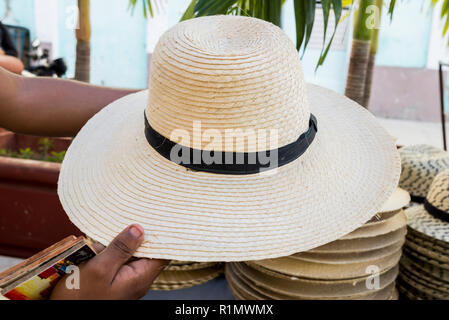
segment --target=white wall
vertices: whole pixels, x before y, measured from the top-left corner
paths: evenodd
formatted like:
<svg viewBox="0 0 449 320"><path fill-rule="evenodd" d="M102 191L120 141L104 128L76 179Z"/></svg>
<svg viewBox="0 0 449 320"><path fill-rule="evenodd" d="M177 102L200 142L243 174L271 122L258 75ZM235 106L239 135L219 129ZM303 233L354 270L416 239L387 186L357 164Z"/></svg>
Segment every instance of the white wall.
<svg viewBox="0 0 449 320"><path fill-rule="evenodd" d="M445 20L443 21L441 18L441 10L443 1L439 1L435 8L433 12L431 32L430 39L428 57L427 64L427 68L437 69L439 65L438 63L442 60L449 63L449 59L446 58L449 56L449 48L448 44L449 38L449 33L444 37L442 37Z"/></svg>
<svg viewBox="0 0 449 320"><path fill-rule="evenodd" d="M57 57L59 54L59 44L58 21L58 0L34 0L34 12L36 28L36 35L40 40L42 42L52 43L52 51L51 53L53 57Z"/></svg>

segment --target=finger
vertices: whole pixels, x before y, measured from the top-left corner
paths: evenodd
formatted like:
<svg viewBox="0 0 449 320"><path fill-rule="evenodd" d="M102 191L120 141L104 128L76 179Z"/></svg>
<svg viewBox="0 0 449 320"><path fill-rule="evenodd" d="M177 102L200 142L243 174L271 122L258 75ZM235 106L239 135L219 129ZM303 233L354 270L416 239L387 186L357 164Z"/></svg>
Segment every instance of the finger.
<svg viewBox="0 0 449 320"><path fill-rule="evenodd" d="M147 259L143 258L129 263L121 267L114 280L113 285L126 288L132 283L134 288L137 292L140 297L146 294L149 289L156 278L165 267L165 266L169 264L169 260L153 259Z"/></svg>
<svg viewBox="0 0 449 320"><path fill-rule="evenodd" d="M111 279L116 275L122 265L128 261L142 242L144 237L144 229L139 225L133 224L120 233L95 259L95 263L104 268L108 269L108 273L112 276Z"/></svg>
<svg viewBox="0 0 449 320"><path fill-rule="evenodd" d="M100 243L99 242L95 242L90 246L92 246L96 254L98 254L103 251L106 247Z"/></svg>

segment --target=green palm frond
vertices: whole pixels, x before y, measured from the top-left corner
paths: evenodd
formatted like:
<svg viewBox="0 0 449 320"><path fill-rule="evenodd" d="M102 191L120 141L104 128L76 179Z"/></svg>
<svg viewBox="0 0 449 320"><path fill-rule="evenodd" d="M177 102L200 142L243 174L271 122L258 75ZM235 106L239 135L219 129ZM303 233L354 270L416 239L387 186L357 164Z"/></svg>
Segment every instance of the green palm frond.
<svg viewBox="0 0 449 320"><path fill-rule="evenodd" d="M396 5L396 0L391 0L389 7L388 14L390 15L390 19L394 18L393 17L394 10Z"/></svg>
<svg viewBox="0 0 449 320"><path fill-rule="evenodd" d="M192 0L189 6L188 7L180 20L181 21L187 20L193 18L194 18L195 14L195 9L197 0Z"/></svg>
<svg viewBox="0 0 449 320"><path fill-rule="evenodd" d="M281 25L281 18L282 6L286 0L192 0L184 15L181 20L202 16L221 14L229 14L254 17L267 21L279 26ZM296 25L296 46L299 52L302 48L304 54L311 36L314 24L317 4L317 0L294 0L294 6ZM353 3L351 0L322 0L321 5L325 24L323 38L323 47L317 67L323 64L332 43L338 24L340 20L343 7ZM336 24L329 42L326 44L327 27L329 15L334 12Z"/></svg>
<svg viewBox="0 0 449 320"><path fill-rule="evenodd" d="M324 23L323 45L323 49L322 51L317 65L316 70L323 64L327 55L329 51L335 35L337 30L338 24L339 24L342 12L342 4L341 0L325 0L320 2L322 2ZM325 38L326 40L328 21L331 7L332 5L334 13L335 21L335 26L331 38L326 48L325 46Z"/></svg>
<svg viewBox="0 0 449 320"><path fill-rule="evenodd" d="M154 15L153 11L154 12L153 8L156 4L157 7L157 0L141 0L142 4L143 14L145 18L148 16L148 12L151 17L155 16ZM137 2L141 2L138 0L129 0L129 7L131 10L133 15L134 11L134 10L137 4Z"/></svg>
<svg viewBox="0 0 449 320"><path fill-rule="evenodd" d="M445 22L443 30L443 36L447 36L446 35L449 29L449 0L444 0L442 7L441 15L441 19L445 20ZM438 0L432 0L432 5L434 6L437 4ZM448 44L449 46L449 43Z"/></svg>
<svg viewBox="0 0 449 320"><path fill-rule="evenodd" d="M324 21L323 47L318 61L317 68L323 64L328 53L341 18L343 8L352 5L353 0L294 0L294 6L296 25L296 46L299 51L303 50L303 54L306 51L312 32L314 26L317 3L321 4ZM281 21L282 7L286 0L192 0L182 17L181 21L197 17L224 14L228 14L255 17L272 23L278 26L281 26ZM335 26L330 40L326 44L329 17L333 12L335 19ZM153 15L151 0L142 0L143 3L144 15L147 16L147 10ZM130 5L134 8L138 0L130 0Z"/></svg>

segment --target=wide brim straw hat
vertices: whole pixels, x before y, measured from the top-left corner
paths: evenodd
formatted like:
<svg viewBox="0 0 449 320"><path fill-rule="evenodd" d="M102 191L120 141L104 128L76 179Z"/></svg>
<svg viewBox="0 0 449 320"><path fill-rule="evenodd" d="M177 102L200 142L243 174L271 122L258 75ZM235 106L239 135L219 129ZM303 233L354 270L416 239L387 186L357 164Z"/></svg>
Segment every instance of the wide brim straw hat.
<svg viewBox="0 0 449 320"><path fill-rule="evenodd" d="M409 221L408 223L409 227L413 229L430 237L449 243L449 222L442 221L437 218L433 216L426 210L424 206L415 206L405 210Z"/></svg>
<svg viewBox="0 0 449 320"><path fill-rule="evenodd" d="M447 245L449 242L449 169L446 169L438 174L432 182L431 184L423 205L415 206L405 210L408 220L408 226L413 230L437 242L442 242Z"/></svg>
<svg viewBox="0 0 449 320"><path fill-rule="evenodd" d="M350 279L344 283L344 281L315 281L298 279L292 280L288 280L265 274L256 269L246 267L244 271L238 267L245 267L245 263L230 263L226 265L226 276L231 291L236 298L242 300L293 300L384 300L393 298L394 288L394 281L398 271L396 267L386 272L381 274L380 288L376 290L372 290L366 289L366 278L362 279Z"/></svg>
<svg viewBox="0 0 449 320"><path fill-rule="evenodd" d="M397 264L401 256L401 248L405 240L405 234L403 231L400 237L395 236L394 242L380 248L373 248L359 252L351 250L346 252L339 250L329 251L329 249L325 250L316 250L299 253L287 257L245 262L254 268L273 275L283 274L287 280L293 277L297 277L313 279L351 279L366 276L366 268L372 265L376 266L382 271L388 270ZM400 210L395 216L387 220L390 226L387 232L385 227L381 225L376 225L377 231L373 230L366 231L366 228L361 228L352 233L357 233L357 237L350 238L353 243L357 243L366 239L371 242L376 239L381 235L384 237L389 234L394 234L396 231L405 229L406 223L405 214ZM343 240L339 240L334 243L336 247ZM367 235L362 235L364 231Z"/></svg>
<svg viewBox="0 0 449 320"><path fill-rule="evenodd" d="M330 90L304 82L299 56L294 45L280 28L255 18L228 16L214 16L192 19L178 24L162 36L152 56L149 90L127 96L110 104L88 121L73 141L62 165L58 189L61 202L70 219L80 230L101 243L107 244L129 224L138 223L145 228L145 240L135 256L193 261L237 261L273 258L311 249L335 240L361 226L378 212L397 186L400 172L400 160L393 139L367 110L349 99ZM248 154L276 149L281 156L275 169L263 170L261 161L257 162L261 170L248 170L237 165L210 167L201 162L199 166L191 166L173 161L167 154L167 147L173 141L191 152L199 149L218 152ZM202 131L225 136L227 129L235 129L276 132L277 149L250 142L227 145L195 140L199 123ZM175 133L187 133L192 141L177 139Z"/></svg>
<svg viewBox="0 0 449 320"><path fill-rule="evenodd" d="M243 262L226 263L227 272L231 270L239 273L257 286L272 291L291 296L292 295L315 297L342 297L352 295L362 294L369 290L366 286L366 281L369 276L354 279L334 280L318 280L293 277L291 280L276 276L276 274L269 275L256 269L252 268ZM396 267L379 274L380 287L384 287L394 282L398 272L398 268Z"/></svg>
<svg viewBox="0 0 449 320"><path fill-rule="evenodd" d="M411 199L409 192L399 187L395 189L395 190L388 200L385 202L379 211L380 214L385 213L396 211L401 209L405 207L410 203Z"/></svg>
<svg viewBox="0 0 449 320"><path fill-rule="evenodd" d="M399 149L402 165L402 170L399 183L400 187L408 191L412 196L412 200L415 202L423 202L428 192L433 180L437 174L449 168L449 153L439 148L429 145L422 144L418 145L412 145L403 147Z"/></svg>
<svg viewBox="0 0 449 320"><path fill-rule="evenodd" d="M214 265L196 269L174 270L167 269L161 272L159 276L155 280L150 288L151 290L166 291L176 290L191 287L205 283L223 274L224 270L224 266L221 264L216 264Z"/></svg>

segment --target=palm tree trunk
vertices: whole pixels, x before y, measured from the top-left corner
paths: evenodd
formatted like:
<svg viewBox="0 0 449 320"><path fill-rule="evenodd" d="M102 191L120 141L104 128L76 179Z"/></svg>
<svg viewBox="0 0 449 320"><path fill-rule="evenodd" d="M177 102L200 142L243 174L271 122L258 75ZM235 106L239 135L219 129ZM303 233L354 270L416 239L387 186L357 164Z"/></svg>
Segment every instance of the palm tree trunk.
<svg viewBox="0 0 449 320"><path fill-rule="evenodd" d="M364 96L362 105L368 108L370 100L372 85L373 75L376 57L378 49L378 45L380 25L372 31L372 37L370 46L370 50L368 63L366 77L365 81ZM379 25L381 20L383 4L383 0L377 0L376 5L379 11Z"/></svg>
<svg viewBox="0 0 449 320"><path fill-rule="evenodd" d="M80 81L89 82L90 80L90 39L91 35L90 14L90 4L89 0L78 0L79 14L79 29L76 30L76 40L77 38L76 54L75 79Z"/></svg>
<svg viewBox="0 0 449 320"><path fill-rule="evenodd" d="M359 0L359 9L355 12L355 16L353 40L345 94L345 95L351 99L363 105L364 102L365 86L370 50L370 42L372 30L366 23L369 16L367 12L367 7L374 4L375 0Z"/></svg>

